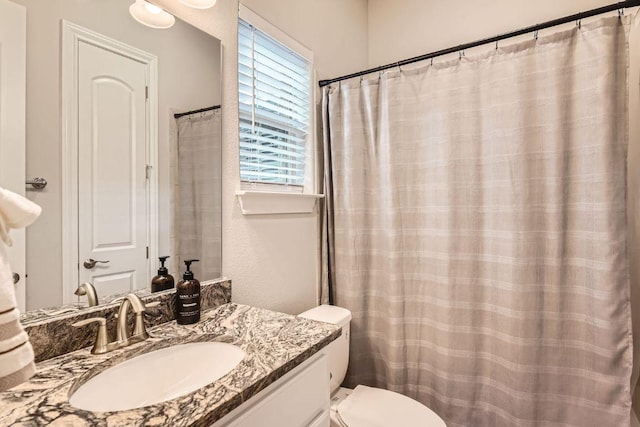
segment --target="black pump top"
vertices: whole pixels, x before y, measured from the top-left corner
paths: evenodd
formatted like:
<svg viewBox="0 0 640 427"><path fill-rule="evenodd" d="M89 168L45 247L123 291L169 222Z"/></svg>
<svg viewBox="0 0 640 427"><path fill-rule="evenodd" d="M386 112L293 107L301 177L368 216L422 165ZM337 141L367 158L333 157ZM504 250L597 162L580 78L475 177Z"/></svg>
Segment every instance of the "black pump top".
<svg viewBox="0 0 640 427"><path fill-rule="evenodd" d="M184 262L186 266L186 270L184 274L183 275L183 279L186 280L193 280L194 278L193 272L190 269L191 263L194 262L199 262L199 260L197 259L193 259L189 260L185 260Z"/></svg>
<svg viewBox="0 0 640 427"><path fill-rule="evenodd" d="M168 274L168 270L164 265L165 261L171 256L163 256L158 258L161 263L161 267L158 270L158 274L163 276L167 276Z"/></svg>

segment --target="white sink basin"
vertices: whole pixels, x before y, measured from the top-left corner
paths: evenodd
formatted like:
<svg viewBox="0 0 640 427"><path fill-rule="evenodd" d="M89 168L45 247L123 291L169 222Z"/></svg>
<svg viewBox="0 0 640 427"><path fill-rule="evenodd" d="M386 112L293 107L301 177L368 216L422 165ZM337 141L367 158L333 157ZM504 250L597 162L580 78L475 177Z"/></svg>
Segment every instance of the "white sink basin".
<svg viewBox="0 0 640 427"><path fill-rule="evenodd" d="M98 412L134 409L170 400L187 394L211 383L228 373L240 363L245 356L245 352L234 345L216 342L199 342L179 345L158 350L135 357L110 368L92 378L75 391L69 400L71 405L80 409Z"/></svg>

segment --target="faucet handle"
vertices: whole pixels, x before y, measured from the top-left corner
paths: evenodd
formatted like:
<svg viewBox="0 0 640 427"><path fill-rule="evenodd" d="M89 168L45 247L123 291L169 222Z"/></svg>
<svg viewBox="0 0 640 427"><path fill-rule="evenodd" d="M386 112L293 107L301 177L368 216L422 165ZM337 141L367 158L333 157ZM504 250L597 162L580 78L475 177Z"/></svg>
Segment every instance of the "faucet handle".
<svg viewBox="0 0 640 427"><path fill-rule="evenodd" d="M147 339L149 336L146 330L143 315L147 309L159 305L159 302L152 302L147 305L145 305L137 295L133 293L129 293L124 298L118 312L117 317L118 321L117 328L117 336L116 340L124 345L128 345L134 342L138 342ZM129 308L133 309L135 313L135 322L132 334L128 334L127 315Z"/></svg>
<svg viewBox="0 0 640 427"><path fill-rule="evenodd" d="M143 340L148 339L149 335L146 330L146 327L143 315L144 313L148 313L147 309L159 306L161 304L158 300L154 302L151 302L147 304L142 303L142 307L140 312L136 314L136 319L132 336L139 338Z"/></svg>
<svg viewBox="0 0 640 427"><path fill-rule="evenodd" d="M82 320L79 321L72 324L72 326L77 327L81 327L95 322L100 324L100 327L104 326L106 329L106 319L101 317L93 317L95 318L90 318Z"/></svg>
<svg viewBox="0 0 640 427"><path fill-rule="evenodd" d="M151 302L147 304L144 305L145 310L149 308L151 308L159 306L162 303L159 301L154 301L156 302Z"/></svg>
<svg viewBox="0 0 640 427"><path fill-rule="evenodd" d="M157 310L148 310L146 309L157 307L161 305L161 302L157 301L145 305L143 312L145 316L152 317L157 317L161 315L161 314L162 313Z"/></svg>
<svg viewBox="0 0 640 427"><path fill-rule="evenodd" d="M110 351L108 348L108 340L106 326L106 319L101 317L97 317L93 318L90 318L79 321L72 324L73 327L81 327L92 323L97 322L99 325L95 340L94 345L91 351L92 354L102 354Z"/></svg>

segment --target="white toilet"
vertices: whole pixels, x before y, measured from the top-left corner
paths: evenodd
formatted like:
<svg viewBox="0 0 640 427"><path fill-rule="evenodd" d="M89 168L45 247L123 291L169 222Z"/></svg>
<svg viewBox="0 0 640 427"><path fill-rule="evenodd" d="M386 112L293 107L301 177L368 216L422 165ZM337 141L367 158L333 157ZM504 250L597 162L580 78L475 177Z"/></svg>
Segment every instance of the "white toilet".
<svg viewBox="0 0 640 427"><path fill-rule="evenodd" d="M327 346L328 362L330 373L331 403L331 427L446 427L444 421L429 408L410 398L391 391L359 385L353 390L339 387L345 377L348 366L351 312L344 308L327 305L322 305L299 314L300 317L338 325L342 327L342 335Z"/></svg>

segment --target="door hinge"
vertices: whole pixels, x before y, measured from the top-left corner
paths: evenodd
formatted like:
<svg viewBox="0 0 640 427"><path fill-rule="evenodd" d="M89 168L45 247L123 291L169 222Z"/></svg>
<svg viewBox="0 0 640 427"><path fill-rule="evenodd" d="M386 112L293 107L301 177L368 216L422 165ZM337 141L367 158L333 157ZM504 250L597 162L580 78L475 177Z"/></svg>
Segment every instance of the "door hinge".
<svg viewBox="0 0 640 427"><path fill-rule="evenodd" d="M145 100L148 100L149 98L149 87L147 86L145 86Z"/></svg>
<svg viewBox="0 0 640 427"><path fill-rule="evenodd" d="M150 179L151 175L151 171L152 167L151 165L146 165L145 170L145 177L147 180Z"/></svg>
<svg viewBox="0 0 640 427"><path fill-rule="evenodd" d="M146 250L146 259L149 259L149 248L147 245Z"/></svg>

